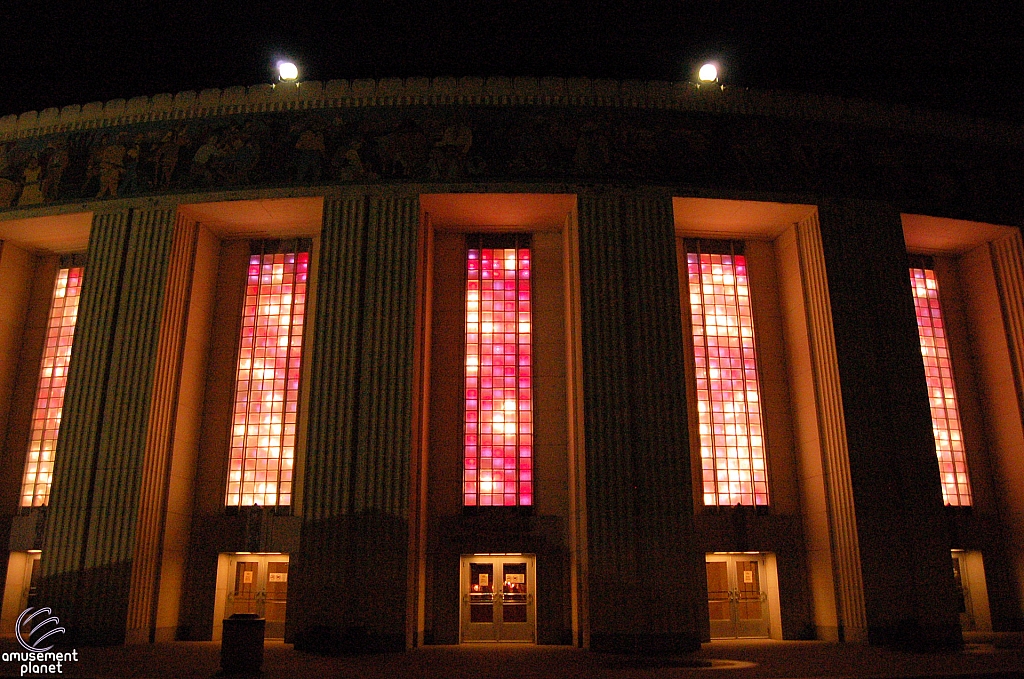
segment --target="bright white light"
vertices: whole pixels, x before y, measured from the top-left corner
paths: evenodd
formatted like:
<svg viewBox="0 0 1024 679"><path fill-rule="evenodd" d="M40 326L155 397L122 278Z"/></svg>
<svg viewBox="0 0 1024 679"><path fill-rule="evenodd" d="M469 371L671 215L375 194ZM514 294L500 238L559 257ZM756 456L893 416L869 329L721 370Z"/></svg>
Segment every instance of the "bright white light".
<svg viewBox="0 0 1024 679"><path fill-rule="evenodd" d="M277 64L280 79L283 81L296 80L298 76L298 71L297 67L294 63L287 61L282 61Z"/></svg>
<svg viewBox="0 0 1024 679"><path fill-rule="evenodd" d="M703 82L715 82L718 77L717 67L711 63L707 63L702 65L698 73L698 78Z"/></svg>

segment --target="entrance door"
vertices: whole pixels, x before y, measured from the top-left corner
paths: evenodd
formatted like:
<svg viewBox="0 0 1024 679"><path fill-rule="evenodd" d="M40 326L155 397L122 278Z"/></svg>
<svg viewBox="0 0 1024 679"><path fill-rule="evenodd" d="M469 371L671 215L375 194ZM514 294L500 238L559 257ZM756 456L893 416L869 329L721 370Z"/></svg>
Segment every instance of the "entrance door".
<svg viewBox="0 0 1024 679"><path fill-rule="evenodd" d="M254 613L266 619L265 638L284 638L284 631L287 597L289 556L285 555L237 554L229 558L229 574L230 580L225 608L225 619L236 613Z"/></svg>
<svg viewBox="0 0 1024 679"><path fill-rule="evenodd" d="M461 641L466 642L535 642L535 557L531 555L465 555L461 561Z"/></svg>
<svg viewBox="0 0 1024 679"><path fill-rule="evenodd" d="M952 560L954 579L957 590L961 627L965 631L974 631L976 627L973 611L973 604L967 575L967 564L966 553L959 551L952 551Z"/></svg>
<svg viewBox="0 0 1024 679"><path fill-rule="evenodd" d="M764 555L754 554L707 554L706 559L710 629L712 638L769 637L769 621L768 598L763 586L765 567Z"/></svg>

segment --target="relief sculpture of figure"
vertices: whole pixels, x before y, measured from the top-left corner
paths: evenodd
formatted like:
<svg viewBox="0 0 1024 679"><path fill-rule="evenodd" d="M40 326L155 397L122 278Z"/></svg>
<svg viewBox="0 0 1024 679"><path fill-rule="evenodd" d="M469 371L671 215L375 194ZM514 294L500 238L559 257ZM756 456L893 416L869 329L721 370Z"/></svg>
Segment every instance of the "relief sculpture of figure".
<svg viewBox="0 0 1024 679"><path fill-rule="evenodd" d="M380 164L381 173L387 176L412 176L418 174L427 160L429 144L427 137L415 122L411 120L405 120L398 129L387 134L375 138Z"/></svg>
<svg viewBox="0 0 1024 679"><path fill-rule="evenodd" d="M8 157L8 144L0 144L0 177L8 177L11 169Z"/></svg>
<svg viewBox="0 0 1024 679"><path fill-rule="evenodd" d="M332 164L336 178L343 181L353 181L368 178L359 152L362 147L362 141L354 139L344 148L339 148L332 160Z"/></svg>
<svg viewBox="0 0 1024 679"><path fill-rule="evenodd" d="M140 191L139 174L138 176L140 158L142 154L141 143L143 138L142 135L137 135L125 153L124 170L124 179L121 189L121 194L125 196L137 195Z"/></svg>
<svg viewBox="0 0 1024 679"><path fill-rule="evenodd" d="M214 180L212 169L215 159L221 155L221 151L218 146L218 137L215 135L210 135L194 154L190 172L190 176L194 184L201 184L207 186L213 185Z"/></svg>
<svg viewBox="0 0 1024 679"><path fill-rule="evenodd" d="M23 185L20 197L18 201L19 206L38 204L43 202L43 195L41 189L41 179L42 169L37 156L33 155L29 160L26 166L23 170Z"/></svg>
<svg viewBox="0 0 1024 679"><path fill-rule="evenodd" d="M296 182L301 183L305 181L318 182L322 171L322 164L326 151L323 134L316 129L307 129L300 134L295 147L297 153L296 164Z"/></svg>
<svg viewBox="0 0 1024 679"><path fill-rule="evenodd" d="M464 175L466 157L472 145L473 139L472 129L464 123L459 122L447 126L440 140L435 143L435 148L431 160L431 176L436 178L453 179Z"/></svg>
<svg viewBox="0 0 1024 679"><path fill-rule="evenodd" d="M56 200L63 175L69 164L69 154L65 143L61 140L50 143L47 148L51 151L46 164L46 171L41 188L45 201L51 201Z"/></svg>
<svg viewBox="0 0 1024 679"><path fill-rule="evenodd" d="M106 196L116 198L118 194L118 187L124 171L124 162L126 150L118 138L103 148L99 155L99 167L100 187L95 198L102 198Z"/></svg>
<svg viewBox="0 0 1024 679"><path fill-rule="evenodd" d="M154 188L169 188L178 162L181 148L188 143L183 133L172 130L167 132L161 140L155 154L154 175Z"/></svg>
<svg viewBox="0 0 1024 679"><path fill-rule="evenodd" d="M18 184L8 178L10 167L7 154L8 148L8 144L0 144L0 207L9 207L12 203L18 191Z"/></svg>

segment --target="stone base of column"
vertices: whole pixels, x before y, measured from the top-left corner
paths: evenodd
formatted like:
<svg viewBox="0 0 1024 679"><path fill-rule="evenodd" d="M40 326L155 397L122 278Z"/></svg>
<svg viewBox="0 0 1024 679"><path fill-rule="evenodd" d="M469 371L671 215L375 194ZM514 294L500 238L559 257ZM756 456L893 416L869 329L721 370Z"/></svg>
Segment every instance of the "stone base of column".
<svg viewBox="0 0 1024 679"><path fill-rule="evenodd" d="M701 644L700 638L696 634L684 633L644 634L610 633L600 633L592 632L590 638L590 649L597 652L612 653L623 653L645 655L662 655L694 652L700 650Z"/></svg>
<svg viewBox="0 0 1024 679"><path fill-rule="evenodd" d="M364 627L355 626L347 627L316 625L296 636L295 649L303 652L327 655L351 655L369 653L397 652L405 650L405 635L393 634L372 634Z"/></svg>
<svg viewBox="0 0 1024 679"><path fill-rule="evenodd" d="M871 645L892 647L901 650L917 652L951 650L963 648L963 635L959 625L921 625L915 620L907 620L888 626L868 626L868 641Z"/></svg>
<svg viewBox="0 0 1024 679"><path fill-rule="evenodd" d="M408 531L403 519L378 515L346 515L325 520L308 522L302 528L302 548L294 557L295 566L293 584L289 591L287 641L294 643L297 650L327 654L342 654L404 650L406 645L407 569Z"/></svg>

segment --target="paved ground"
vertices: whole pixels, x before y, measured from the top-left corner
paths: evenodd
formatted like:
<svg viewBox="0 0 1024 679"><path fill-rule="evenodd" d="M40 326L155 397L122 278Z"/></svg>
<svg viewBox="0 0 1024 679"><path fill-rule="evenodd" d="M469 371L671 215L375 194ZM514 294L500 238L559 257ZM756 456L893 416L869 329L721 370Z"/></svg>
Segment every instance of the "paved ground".
<svg viewBox="0 0 1024 679"><path fill-rule="evenodd" d="M436 677L440 679L612 679L698 677L713 679L748 679L752 677L923 677L927 676L1024 677L1024 648L997 648L990 644L969 644L964 652L940 654L906 653L857 645L836 645L819 642L721 641L706 644L694 658L713 661L711 668L693 668L693 658L643 659L593 653L568 647L502 646L493 645L429 647L403 653L337 658L302 654L279 642L266 644L262 679L327 678L395 679ZM177 643L80 650L80 662L64 668L63 677L183 679L211 679L219 670L219 644L204 642ZM0 677L19 676L18 664L0 662ZM0 652L17 650L17 646L0 641Z"/></svg>

